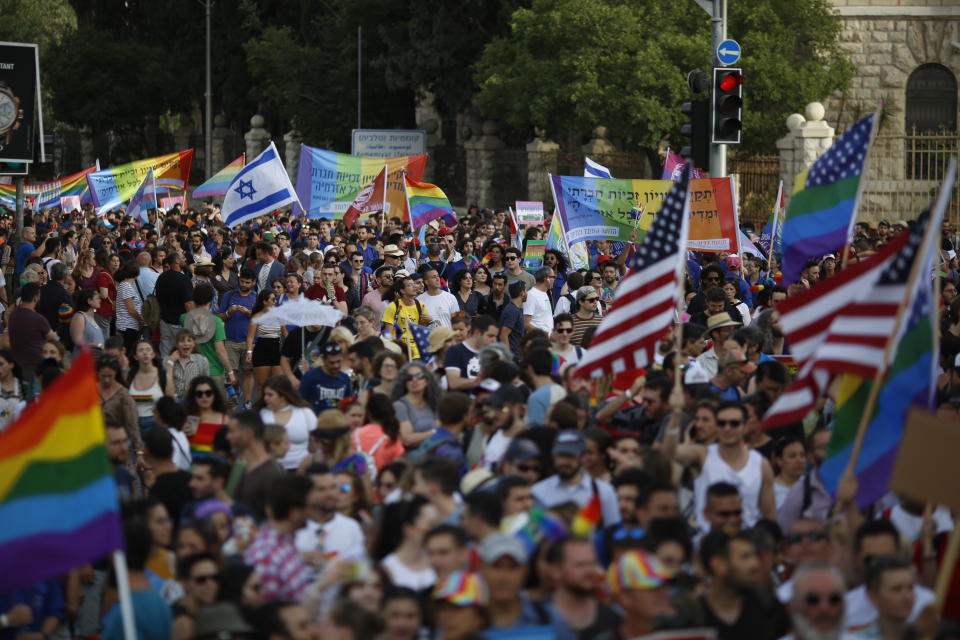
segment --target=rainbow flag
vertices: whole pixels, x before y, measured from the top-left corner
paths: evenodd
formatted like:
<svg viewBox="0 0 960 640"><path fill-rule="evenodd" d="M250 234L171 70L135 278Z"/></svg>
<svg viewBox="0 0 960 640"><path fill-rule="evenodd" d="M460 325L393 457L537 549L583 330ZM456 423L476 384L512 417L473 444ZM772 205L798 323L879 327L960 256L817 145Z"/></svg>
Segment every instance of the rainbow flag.
<svg viewBox="0 0 960 640"><path fill-rule="evenodd" d="M863 509L888 493L889 483L908 414L914 406L933 411L938 365L934 337L938 327L931 279L926 276L932 269L924 268L919 278L921 282L906 319L906 330L896 349L890 369L885 374L857 460L855 472L859 482L856 503ZM837 404L827 456L819 471L825 486L834 495L850 459L852 448L873 382L855 375L847 374L840 377Z"/></svg>
<svg viewBox="0 0 960 640"><path fill-rule="evenodd" d="M229 186L233 180L246 163L246 157L244 152L242 155L230 163L199 186L193 192L192 197L196 199L225 195Z"/></svg>
<svg viewBox="0 0 960 640"><path fill-rule="evenodd" d="M87 184L86 175L96 170L94 166L77 173L45 183L24 183L24 194L27 201L35 210L44 210L62 206L59 198L73 196L85 196L87 191ZM12 184L0 184L0 204L11 207L15 207L16 186Z"/></svg>
<svg viewBox="0 0 960 640"><path fill-rule="evenodd" d="M847 243L859 208L863 173L868 152L876 131L878 115L874 114L857 122L844 132L822 156L797 176L781 230L783 286L798 281L807 261L836 251Z"/></svg>
<svg viewBox="0 0 960 640"><path fill-rule="evenodd" d="M574 535L581 538L587 537L601 520L602 516L602 505L598 493L593 493L588 503L581 508L574 518L571 528Z"/></svg>
<svg viewBox="0 0 960 640"><path fill-rule="evenodd" d="M135 219L137 219L144 223L148 222L148 210L158 208L157 199L157 191L152 167L148 172L134 196L129 201L126 213Z"/></svg>
<svg viewBox="0 0 960 640"><path fill-rule="evenodd" d="M42 393L39 399L0 435L0 549L0 593L59 575L74 567L102 557L123 546L115 481L106 451L104 426L94 373L92 353L85 351L76 358L71 368Z"/></svg>
<svg viewBox="0 0 960 640"><path fill-rule="evenodd" d="M139 160L92 172L86 176L94 206L99 213L120 206L134 195L149 170L153 169L157 187L172 187L182 191L188 183L193 156L193 149L171 154Z"/></svg>
<svg viewBox="0 0 960 640"><path fill-rule="evenodd" d="M385 213L390 217L402 217L407 207L403 176L405 172L416 181L422 179L428 157L427 154L390 157L370 157L339 153L302 144L298 172L295 187L299 200L293 207L293 215L299 215L303 209L309 218L320 218L341 219L360 192L376 178L386 163L388 169Z"/></svg>
<svg viewBox="0 0 960 640"><path fill-rule="evenodd" d="M449 226L449 219L453 219L455 225L455 218L452 206L443 191L435 185L414 180L408 175L404 175L411 224L413 228L419 228L434 220L443 219Z"/></svg>

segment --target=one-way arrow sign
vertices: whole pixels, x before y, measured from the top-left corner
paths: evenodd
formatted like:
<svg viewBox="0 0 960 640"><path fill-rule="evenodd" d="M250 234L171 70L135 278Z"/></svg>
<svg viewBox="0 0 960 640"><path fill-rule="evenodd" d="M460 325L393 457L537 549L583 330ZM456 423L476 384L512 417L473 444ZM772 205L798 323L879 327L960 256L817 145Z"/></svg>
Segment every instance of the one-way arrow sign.
<svg viewBox="0 0 960 640"><path fill-rule="evenodd" d="M729 39L722 42L717 48L716 55L718 61L723 65L728 66L737 63L741 56L741 46L734 40Z"/></svg>

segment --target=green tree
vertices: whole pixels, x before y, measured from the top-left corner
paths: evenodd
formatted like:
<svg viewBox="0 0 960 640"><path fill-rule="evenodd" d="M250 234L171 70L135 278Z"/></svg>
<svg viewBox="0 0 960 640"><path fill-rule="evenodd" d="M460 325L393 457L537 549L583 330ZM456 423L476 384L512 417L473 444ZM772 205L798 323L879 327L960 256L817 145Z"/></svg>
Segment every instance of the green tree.
<svg viewBox="0 0 960 640"><path fill-rule="evenodd" d="M36 43L40 45L40 53L42 58L66 36L77 29L77 17L68 0L0 0L0 41Z"/></svg>
<svg viewBox="0 0 960 640"><path fill-rule="evenodd" d="M485 48L477 67L478 103L484 113L528 132L532 126L545 126L552 135L586 134L599 123L608 126L613 134L642 147L653 148L668 134L679 147L679 127L684 120L678 106L689 97L685 76L693 68L710 68L709 18L690 0L688 7L656 0L534 0L532 7L514 12L509 36L492 40ZM853 72L836 43L841 25L825 0L755 0L730 4L728 33L744 44L745 124L743 151L773 151L787 115L808 103L846 86Z"/></svg>

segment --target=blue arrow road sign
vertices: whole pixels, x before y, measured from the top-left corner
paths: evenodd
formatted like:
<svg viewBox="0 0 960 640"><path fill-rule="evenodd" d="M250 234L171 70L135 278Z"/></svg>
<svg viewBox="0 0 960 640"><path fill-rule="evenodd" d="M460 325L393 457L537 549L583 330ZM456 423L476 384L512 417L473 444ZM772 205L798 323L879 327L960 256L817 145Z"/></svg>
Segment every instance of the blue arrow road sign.
<svg viewBox="0 0 960 640"><path fill-rule="evenodd" d="M720 63L724 65L732 65L739 61L741 54L741 47L737 41L728 39L721 42L717 49L717 58Z"/></svg>

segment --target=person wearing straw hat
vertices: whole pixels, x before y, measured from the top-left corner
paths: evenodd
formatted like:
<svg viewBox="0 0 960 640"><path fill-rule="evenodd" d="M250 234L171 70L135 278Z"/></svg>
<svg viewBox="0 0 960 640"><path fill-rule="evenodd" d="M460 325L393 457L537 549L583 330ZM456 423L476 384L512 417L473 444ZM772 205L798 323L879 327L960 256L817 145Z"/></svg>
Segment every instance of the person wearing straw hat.
<svg viewBox="0 0 960 640"><path fill-rule="evenodd" d="M724 343L732 334L735 327L741 326L741 323L732 319L729 313L723 312L710 316L707 320L707 336L712 340L712 346L697 357L697 362L709 373L711 377L716 376L719 368L719 359L722 352Z"/></svg>
<svg viewBox="0 0 960 640"><path fill-rule="evenodd" d="M620 629L620 637L632 638L656 632L658 619L674 614L667 590L667 584L672 575L654 554L638 549L625 551L607 570L607 584L613 599L623 611L624 615Z"/></svg>

